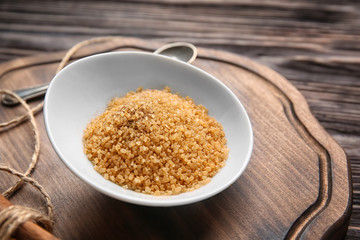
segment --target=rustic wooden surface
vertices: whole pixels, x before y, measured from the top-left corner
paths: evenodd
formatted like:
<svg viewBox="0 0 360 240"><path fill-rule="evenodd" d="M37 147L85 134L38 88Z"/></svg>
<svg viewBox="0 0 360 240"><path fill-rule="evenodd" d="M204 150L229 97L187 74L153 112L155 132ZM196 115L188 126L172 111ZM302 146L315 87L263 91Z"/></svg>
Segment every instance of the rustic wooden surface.
<svg viewBox="0 0 360 240"><path fill-rule="evenodd" d="M20 57L66 49L81 40L96 36L111 35L131 36L170 42L179 40L192 42L198 46L215 48L247 56L274 69L292 82L306 98L314 115L325 129L332 135L345 150L351 164L354 194L352 213L346 239L356 239L360 237L359 189L360 131L360 84L359 80L360 50L360 7L358 3L350 1L321 1L317 2L311 1L213 1L136 1L116 3L112 2L60 1L48 2L34 1L0 1L0 60L4 62ZM163 222L170 231L178 232L186 225L183 221L176 226L166 220L170 216L168 212L145 208L137 208L116 203L116 208L109 219L116 217L116 211L121 211L122 217L132 220L140 215L144 217L138 224L151 234L150 228L159 230ZM72 192L64 196L56 192L51 192L55 199L63 199L64 203L71 204L70 209L80 209L74 219L85 221L74 226L82 233L92 233L96 230L84 228L92 220L80 218L86 214L81 202L74 202ZM181 219L196 215L210 215L203 207L199 211L190 205L185 212L169 211L180 215ZM32 77L28 82L25 73L18 82L6 83L14 88L22 84L31 85L37 82ZM9 158L13 155L21 157L22 153L10 148L6 154L1 153L1 160ZM44 171L46 167L60 167L49 160L48 165L39 165L35 173ZM26 187L20 195L34 198L32 189ZM69 174L71 184L83 186L77 179ZM42 157L42 162L53 155L45 150ZM90 210L100 210L101 203L94 201L95 205ZM63 176L56 171L51 176L61 180ZM194 237L206 237L207 228ZM136 234L134 227L124 223L123 229L129 228ZM9 143L7 135L2 132L3 142ZM102 201L107 204L115 204L114 200L107 199ZM15 196L13 201L21 203L21 196ZM92 200L97 199L98 195L94 193L88 198ZM185 229L182 236L188 236L190 229ZM38 78L46 77L38 70ZM57 209L59 215L68 211ZM30 146L20 146L30 152ZM24 135L25 139L31 140L31 135ZM218 233L217 237L226 236L223 232ZM211 226L204 223L204 227L212 228L217 226ZM219 229L228 229L229 227L221 225ZM202 221L202 217L198 216L195 220ZM161 217L158 222L153 216ZM227 199L225 194L218 197ZM151 226L146 225L151 220ZM24 124L25 129L30 127ZM102 216L104 222L107 218ZM47 141L45 136L42 141Z"/></svg>
<svg viewBox="0 0 360 240"><path fill-rule="evenodd" d="M74 186L70 180L80 182L63 166L47 141L43 141L40 159L45 155L49 156L46 162L40 161L39 168L44 167L34 173L34 177L43 182L52 197L55 208L64 209L56 218L55 234L63 239L79 238L100 239L102 232L95 229L91 234L84 235L74 226L85 219L91 219L87 225L90 229L95 226L106 229L108 234L107 239L119 237L145 239L150 237L161 238L170 234L180 235L182 239L196 238L199 233L204 231L206 235L200 237L230 239L237 237L244 239L263 238L279 239L284 238L295 239L301 237L305 239L318 239L325 236L343 235L346 231L351 209L351 190L348 163L345 153L341 148L326 132L311 114L304 98L287 80L273 71L248 59L222 51L200 48L197 59L193 64L212 74L229 86L243 103L252 122L255 142L251 163L239 180L223 193L206 201L191 206L203 211L212 210L203 220L207 222L205 226L199 224L199 219L193 218L189 219L179 213L189 210L188 206L153 211L155 215L163 210L175 226L185 220L186 224L178 229L154 229L147 221L147 216L137 215L136 210L142 207L125 205L119 202L113 203L107 209L109 203L103 201L108 198L83 185ZM40 84L48 81L54 74L54 69L65 52L59 52L18 59L0 65L1 87L5 88L26 84L28 79ZM99 52L129 50L155 51L162 43L129 38L120 39L88 47L79 52L75 59ZM20 136L26 134L23 129L17 129L17 134L7 131L3 133L8 142L16 142L26 147L28 139ZM116 220L113 216L104 222L101 217L111 215L113 208L119 208L118 213L122 213L126 209L131 211L132 221L117 217L116 222L108 226L107 222ZM136 226L140 220L145 220L144 228L149 231L137 233L128 229L119 229L125 220L130 226ZM67 215L77 215L80 209L68 207L77 202L82 202L85 214L76 221ZM7 162L25 164L26 154L26 150ZM48 181L46 175L55 173L54 169L64 180L60 182L57 178ZM40 124L42 138L46 139L41 113L38 119ZM67 197L71 192L72 200L63 201L63 197L53 196L54 192ZM23 204L30 204L34 200L29 196L22 199ZM92 210L93 203L97 203L104 209ZM4 149L2 153L11 155L12 149ZM166 222L165 218L159 218L160 226ZM11 179L7 180L2 183L7 185ZM233 227L227 229L224 224ZM6 119L6 114L1 115ZM89 199L94 194L94 199Z"/></svg>

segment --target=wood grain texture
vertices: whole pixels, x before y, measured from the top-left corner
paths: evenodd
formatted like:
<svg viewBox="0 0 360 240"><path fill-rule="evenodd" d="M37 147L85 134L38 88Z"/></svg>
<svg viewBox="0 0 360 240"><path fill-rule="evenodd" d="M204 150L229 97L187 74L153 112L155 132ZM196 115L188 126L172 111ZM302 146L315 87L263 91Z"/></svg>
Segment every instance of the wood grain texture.
<svg viewBox="0 0 360 240"><path fill-rule="evenodd" d="M198 46L209 47L243 55L272 68L288 79L305 97L314 116L345 150L351 164L354 193L352 214L346 239L358 239L360 235L360 216L359 207L360 173L359 169L360 153L360 85L359 76L360 28L360 6L358 2L349 0L343 1L314 1L302 0L294 2L284 0L274 1L257 0L253 1L238 0L224 1L217 0L203 1L172 0L131 1L114 2L110 1L34 1L2 0L0 4L0 61L4 62L21 57L67 49L77 42L91 37L107 35L116 35L140 37L146 39L156 39L164 42L179 41L189 41ZM38 80L23 73L17 80L2 83L12 89L37 83ZM1 161L12 156L21 157L25 155L14 150L1 154ZM36 77L51 79L51 74L47 75L35 67ZM21 197L33 199L33 193L25 191ZM1 136L7 145L11 138L2 132ZM26 151L31 152L31 147L26 144L21 147ZM25 167L25 162L15 162L20 167ZM9 116L15 113L1 109ZM25 130L30 127L25 124L20 127ZM44 159L53 155L45 152ZM23 135L31 142L31 135ZM56 68L55 63L49 67ZM48 141L45 136L42 141ZM19 144L12 139L13 144Z"/></svg>
<svg viewBox="0 0 360 240"><path fill-rule="evenodd" d="M104 196L98 196L88 186L74 187L68 178L63 178L70 171L63 167L47 142L42 147L51 152L49 163L56 165L33 174L36 178L43 179L46 189L67 195L71 192L73 199L67 199L65 203L58 197L53 197L54 205L63 212L78 215L79 208L71 206L78 202L85 211L78 221L66 219L65 214L59 214L55 232L60 237L66 239L85 237L89 239L99 239L103 231L96 230L89 235L82 236L75 224L87 221L86 225L91 228L96 226L107 230L107 238L114 238L122 235L126 238L167 238L172 234L181 234L181 238L196 238L200 231L208 235L199 237L231 239L240 237L244 239L260 238L317 239L326 236L343 235L346 231L351 208L351 188L348 164L344 151L326 132L311 114L304 98L287 80L275 72L246 58L220 51L199 48L199 56L193 64L217 77L230 87L243 103L248 112L252 122L255 142L253 155L249 167L239 180L226 191L213 198L193 205L167 209L155 208L153 214L164 212L167 219L159 219L161 226L168 220L175 221L171 225L182 226L169 232L168 228L155 228L147 223L149 216L136 215L136 211L149 208L116 202ZM64 53L56 53L20 59L1 65L0 72L3 82L11 83L25 75L38 83L45 82L54 74L54 67ZM88 47L77 54L77 58L99 52L130 49L135 50L155 50L161 43L125 38L120 40ZM127 228L118 230L126 222L132 226L143 220L149 232L135 232ZM201 211L209 211L203 219L194 218L190 215L178 215L195 206ZM56 169L63 182L56 178L51 183L44 178L50 169ZM120 220L115 214L121 214L126 209L131 212L132 218ZM7 133L11 137L26 145L25 139ZM42 128L42 134L45 139L47 133ZM204 227L199 220L208 222ZM113 212L112 207L122 206ZM93 209L95 203L101 208ZM103 220L103 216L109 216L107 221ZM108 220L114 222L108 227ZM73 178L74 182L79 182L78 178ZM112 202L102 202L102 198ZM185 220L183 226L178 224ZM89 198L94 193L94 199Z"/></svg>

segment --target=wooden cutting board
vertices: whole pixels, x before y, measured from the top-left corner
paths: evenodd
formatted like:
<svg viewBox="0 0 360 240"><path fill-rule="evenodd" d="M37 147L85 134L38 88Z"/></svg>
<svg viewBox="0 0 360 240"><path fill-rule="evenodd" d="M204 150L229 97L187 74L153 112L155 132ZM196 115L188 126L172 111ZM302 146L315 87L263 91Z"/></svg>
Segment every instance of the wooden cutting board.
<svg viewBox="0 0 360 240"><path fill-rule="evenodd" d="M37 114L36 118L41 131L41 151L38 165L32 176L45 187L52 199L55 209L54 235L63 239L238 239L280 239L287 238L316 239L342 236L346 232L351 209L352 194L349 163L343 150L320 125L311 113L305 99L294 86L282 76L268 68L251 60L228 52L199 48L199 55L193 64L220 79L236 94L248 112L253 127L254 137L254 147L251 161L242 176L231 186L220 194L198 203L179 207L161 208L137 206L116 200L97 192L82 182L69 171L54 152L47 138L44 126L42 113ZM58 64L65 52L60 52L19 59L0 65L0 88L15 89L48 82L52 79ZM19 170L24 170L28 164L33 145L30 123L24 123L17 127L0 132L0 161ZM119 40L89 46L82 49L75 55L74 59L101 52L130 50L143 51L152 51L164 44L131 38L123 38ZM39 194L29 186L26 186L11 199L12 203L40 208L44 202ZM0 106L0 121L2 122L22 112L21 108L8 108ZM2 191L14 181L13 177L0 173L1 182L0 186Z"/></svg>

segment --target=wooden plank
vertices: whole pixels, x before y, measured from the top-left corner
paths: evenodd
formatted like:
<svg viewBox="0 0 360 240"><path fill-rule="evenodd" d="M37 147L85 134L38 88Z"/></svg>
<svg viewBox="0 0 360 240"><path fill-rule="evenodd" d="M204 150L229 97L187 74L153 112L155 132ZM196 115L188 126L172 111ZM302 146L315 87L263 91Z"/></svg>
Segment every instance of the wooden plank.
<svg viewBox="0 0 360 240"><path fill-rule="evenodd" d="M224 50L243 55L270 67L280 73L296 86L306 98L314 115L346 151L351 163L355 191L360 189L360 172L358 167L360 158L358 149L360 132L360 116L358 111L360 99L359 80L359 71L360 31L358 27L360 20L360 4L354 1L323 1L317 2L302 0L296 2L285 0L275 1L257 0L253 1L243 0L219 1L221 0L193 1L184 0L178 1L164 0L138 1L73 1L69 0L51 1L40 1L6 0L0 2L0 62L5 62L20 57L68 49L79 41L92 37L106 35L117 35L156 39L165 42L188 41L200 46ZM347 239L356 239L360 234L360 215L358 211L360 195L354 194L354 207ZM28 79L28 83L13 82L12 88L31 85L36 82Z"/></svg>

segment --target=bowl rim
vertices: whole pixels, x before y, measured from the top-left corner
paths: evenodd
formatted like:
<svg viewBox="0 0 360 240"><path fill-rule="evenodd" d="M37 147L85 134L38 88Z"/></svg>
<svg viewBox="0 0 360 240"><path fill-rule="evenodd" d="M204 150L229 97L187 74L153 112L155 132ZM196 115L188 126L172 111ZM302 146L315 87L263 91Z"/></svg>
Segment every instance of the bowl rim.
<svg viewBox="0 0 360 240"><path fill-rule="evenodd" d="M48 137L53 148L60 159L67 167L73 173L84 182L103 194L125 202L144 206L161 207L167 207L185 205L201 201L209 198L223 191L235 182L240 177L247 167L250 161L253 149L254 139L252 125L246 109L235 94L221 81L207 72L189 63L166 56L149 52L133 51L122 51L118 52L109 52L96 54L79 59L67 65L54 76L50 83L45 96L43 111L45 127ZM226 91L237 103L237 105L241 110L244 115L246 126L249 132L249 146L245 155L244 153L244 163L237 173L228 181L220 187L219 187L214 190L200 196L196 195L182 199L169 199L173 196L177 196L178 195L162 196L158 196L161 198L166 198L166 200L162 199L156 199L156 200L145 198L139 198L116 192L110 189L106 189L85 177L82 173L71 165L57 145L49 125L49 119L47 107L48 107L48 100L54 84L60 77L63 72L67 71L83 61L88 61L92 59L104 57L111 55L128 55L126 54L135 55L139 55L150 56L156 58L162 58L167 60L165 61L172 61L186 66L200 73L205 75L220 84ZM179 195L187 193L180 193Z"/></svg>

